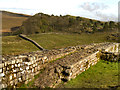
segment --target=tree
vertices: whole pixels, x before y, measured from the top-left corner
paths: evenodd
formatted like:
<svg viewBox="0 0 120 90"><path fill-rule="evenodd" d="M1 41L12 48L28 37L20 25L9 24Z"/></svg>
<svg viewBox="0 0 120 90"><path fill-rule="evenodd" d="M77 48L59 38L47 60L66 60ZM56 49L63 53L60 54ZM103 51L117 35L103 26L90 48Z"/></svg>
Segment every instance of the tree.
<svg viewBox="0 0 120 90"><path fill-rule="evenodd" d="M109 27L108 22L105 22L103 29L103 30L108 31L109 29Z"/></svg>
<svg viewBox="0 0 120 90"><path fill-rule="evenodd" d="M113 28L115 24L115 22L111 21L109 23L109 28Z"/></svg>

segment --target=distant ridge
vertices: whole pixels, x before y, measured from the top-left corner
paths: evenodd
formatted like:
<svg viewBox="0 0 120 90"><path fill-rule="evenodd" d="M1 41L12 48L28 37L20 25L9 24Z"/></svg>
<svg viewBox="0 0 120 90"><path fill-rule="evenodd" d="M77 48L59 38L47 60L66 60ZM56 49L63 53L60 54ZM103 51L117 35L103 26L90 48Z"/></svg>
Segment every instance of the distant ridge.
<svg viewBox="0 0 120 90"><path fill-rule="evenodd" d="M6 11L0 10L0 14L2 11L3 16L5 14L10 16L21 17L30 17L32 15L29 15L17 13Z"/></svg>

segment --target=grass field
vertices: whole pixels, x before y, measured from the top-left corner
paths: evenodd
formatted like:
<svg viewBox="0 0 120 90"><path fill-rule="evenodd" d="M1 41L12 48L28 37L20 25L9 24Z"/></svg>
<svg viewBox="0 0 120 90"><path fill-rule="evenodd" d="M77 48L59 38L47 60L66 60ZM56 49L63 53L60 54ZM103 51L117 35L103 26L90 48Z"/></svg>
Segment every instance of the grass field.
<svg viewBox="0 0 120 90"><path fill-rule="evenodd" d="M45 34L29 35L28 37L34 40L40 44L40 45L46 49L50 49L63 48L68 46L72 46L85 44L96 43L105 42L107 41L105 37L110 33L103 33L87 34L84 33L80 34L58 34L52 33L54 34ZM15 36L5 36L3 37L2 38L2 51L3 55L8 54L14 55L17 54L29 52L36 51L40 49L37 49L34 45L27 41L20 38L21 37Z"/></svg>
<svg viewBox="0 0 120 90"><path fill-rule="evenodd" d="M71 80L66 83L67 84L62 83L56 87L63 88L84 88L82 89L87 88L109 88L115 86L119 85L118 84L118 63L114 63L113 61L113 63L109 62L106 62L102 60L100 60L97 64L91 67L86 71L77 76L76 78Z"/></svg>

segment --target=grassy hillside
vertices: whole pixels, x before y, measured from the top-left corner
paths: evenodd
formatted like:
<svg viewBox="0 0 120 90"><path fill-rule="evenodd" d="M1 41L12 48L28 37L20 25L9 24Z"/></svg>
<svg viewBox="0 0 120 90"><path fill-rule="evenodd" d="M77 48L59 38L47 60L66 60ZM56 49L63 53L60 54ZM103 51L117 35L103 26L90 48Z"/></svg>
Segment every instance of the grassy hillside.
<svg viewBox="0 0 120 90"><path fill-rule="evenodd" d="M24 21L29 17L31 16L27 15L21 14L9 12L7 11L0 11L1 12L2 12L2 32L11 32L11 28L14 27L21 26L23 22Z"/></svg>
<svg viewBox="0 0 120 90"><path fill-rule="evenodd" d="M112 21L108 22L104 22L90 19L81 17L77 17L69 15L62 16L58 16L50 15L52 16L45 14L41 13L37 13L39 14L36 14L28 19L24 22L23 23L23 24L16 33L15 31L14 34L21 34L19 33L28 34L36 34L40 33L55 32L62 32L73 33L77 33L79 34L83 32L88 33L100 32L105 31L116 31L117 29L118 24L117 23Z"/></svg>
<svg viewBox="0 0 120 90"><path fill-rule="evenodd" d="M82 33L81 35L79 34L64 34L66 33L62 34L64 33L58 34L54 33L50 34L51 33L42 34L38 34L28 35L28 37L36 41L37 42L43 47L47 49L60 48L66 47L68 46L72 46L84 44L97 43L109 41L106 38L110 32L109 33L107 32L102 33L104 32L100 33L98 33L90 34ZM6 36L2 38L2 50L3 54L18 54L22 53L35 51L38 50L34 45L27 41L20 38L21 37L15 36Z"/></svg>

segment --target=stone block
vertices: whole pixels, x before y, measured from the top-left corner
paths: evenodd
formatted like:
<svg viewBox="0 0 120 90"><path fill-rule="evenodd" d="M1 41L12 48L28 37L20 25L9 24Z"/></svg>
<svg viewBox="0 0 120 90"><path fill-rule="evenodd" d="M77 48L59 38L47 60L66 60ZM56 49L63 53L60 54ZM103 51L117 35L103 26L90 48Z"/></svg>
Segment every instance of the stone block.
<svg viewBox="0 0 120 90"><path fill-rule="evenodd" d="M1 78L6 75L4 73L0 73L0 78Z"/></svg>
<svg viewBox="0 0 120 90"><path fill-rule="evenodd" d="M29 68L32 69L33 67L33 65L30 65Z"/></svg>
<svg viewBox="0 0 120 90"><path fill-rule="evenodd" d="M12 74L9 75L9 80L12 80L13 78Z"/></svg>
<svg viewBox="0 0 120 90"><path fill-rule="evenodd" d="M12 72L9 71L6 71L5 74L8 75Z"/></svg>
<svg viewBox="0 0 120 90"><path fill-rule="evenodd" d="M26 77L26 81L27 80L30 78L28 74L24 77Z"/></svg>
<svg viewBox="0 0 120 90"><path fill-rule="evenodd" d="M20 63L18 63L18 67L20 67Z"/></svg>
<svg viewBox="0 0 120 90"><path fill-rule="evenodd" d="M23 81L27 80L26 79L25 75L22 75L22 79L21 77L22 81Z"/></svg>
<svg viewBox="0 0 120 90"><path fill-rule="evenodd" d="M19 63L22 63L24 61L21 59L19 59Z"/></svg>
<svg viewBox="0 0 120 90"><path fill-rule="evenodd" d="M11 64L11 68L14 68L16 66L12 65Z"/></svg>
<svg viewBox="0 0 120 90"><path fill-rule="evenodd" d="M15 64L15 60L12 60L12 64Z"/></svg>
<svg viewBox="0 0 120 90"><path fill-rule="evenodd" d="M38 67L38 70L42 69L41 68L40 64Z"/></svg>
<svg viewBox="0 0 120 90"><path fill-rule="evenodd" d="M33 80L31 79L28 80L29 82Z"/></svg>
<svg viewBox="0 0 120 90"><path fill-rule="evenodd" d="M5 74L6 71L6 67L3 67L2 70Z"/></svg>
<svg viewBox="0 0 120 90"><path fill-rule="evenodd" d="M16 68L11 70L13 71L11 72L15 72L13 73L17 72Z"/></svg>
<svg viewBox="0 0 120 90"><path fill-rule="evenodd" d="M37 62L36 64L35 62L35 66L38 66Z"/></svg>
<svg viewBox="0 0 120 90"><path fill-rule="evenodd" d="M26 69L27 71L29 68L29 66L27 66Z"/></svg>
<svg viewBox="0 0 120 90"><path fill-rule="evenodd" d="M35 71L35 75L39 74L40 72L41 71L37 71L36 73Z"/></svg>
<svg viewBox="0 0 120 90"><path fill-rule="evenodd" d="M4 63L0 63L0 68L3 68L4 67Z"/></svg>
<svg viewBox="0 0 120 90"><path fill-rule="evenodd" d="M7 88L7 84L1 84L2 86L2 88ZM1 85L0 87L1 89Z"/></svg>
<svg viewBox="0 0 120 90"><path fill-rule="evenodd" d="M20 72L21 71L24 69L20 68Z"/></svg>
<svg viewBox="0 0 120 90"><path fill-rule="evenodd" d="M8 65L11 65L12 64L12 60L9 60L8 63Z"/></svg>
<svg viewBox="0 0 120 90"><path fill-rule="evenodd" d="M18 77L17 76L15 72L14 74L14 78Z"/></svg>
<svg viewBox="0 0 120 90"><path fill-rule="evenodd" d="M22 82L22 80L20 76L18 79L18 82Z"/></svg>
<svg viewBox="0 0 120 90"><path fill-rule="evenodd" d="M18 78L22 76L21 72L18 72L16 76L18 77L16 78Z"/></svg>
<svg viewBox="0 0 120 90"><path fill-rule="evenodd" d="M28 70L27 72L29 75L32 71L33 70Z"/></svg>
<svg viewBox="0 0 120 90"><path fill-rule="evenodd" d="M15 63L15 67L18 67L17 63L16 65Z"/></svg>
<svg viewBox="0 0 120 90"><path fill-rule="evenodd" d="M32 64L33 63L29 62L27 64L28 66Z"/></svg>
<svg viewBox="0 0 120 90"><path fill-rule="evenodd" d="M13 86L14 82L12 79L9 83L10 83L10 86Z"/></svg>
<svg viewBox="0 0 120 90"><path fill-rule="evenodd" d="M27 80L26 79L25 84L28 84L29 80Z"/></svg>
<svg viewBox="0 0 120 90"><path fill-rule="evenodd" d="M26 55L19 55L18 58L26 58L28 56Z"/></svg>
<svg viewBox="0 0 120 90"><path fill-rule="evenodd" d="M0 68L0 73L2 73L2 68Z"/></svg>
<svg viewBox="0 0 120 90"><path fill-rule="evenodd" d="M5 61L4 64L4 66L7 66L8 65L8 61Z"/></svg>
<svg viewBox="0 0 120 90"><path fill-rule="evenodd" d="M34 68L32 68L32 72L34 72Z"/></svg>
<svg viewBox="0 0 120 90"><path fill-rule="evenodd" d="M16 61L17 65L19 63L19 59L16 59L15 63Z"/></svg>
<svg viewBox="0 0 120 90"><path fill-rule="evenodd" d="M28 60L33 61L34 61L33 57L28 57Z"/></svg>
<svg viewBox="0 0 120 90"><path fill-rule="evenodd" d="M38 69L37 66L36 68L35 66L35 73Z"/></svg>
<svg viewBox="0 0 120 90"><path fill-rule="evenodd" d="M35 65L37 64L33 64L33 67L37 66Z"/></svg>

